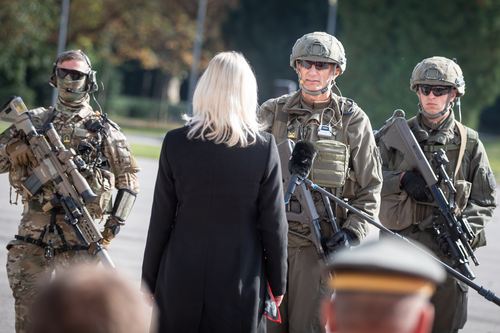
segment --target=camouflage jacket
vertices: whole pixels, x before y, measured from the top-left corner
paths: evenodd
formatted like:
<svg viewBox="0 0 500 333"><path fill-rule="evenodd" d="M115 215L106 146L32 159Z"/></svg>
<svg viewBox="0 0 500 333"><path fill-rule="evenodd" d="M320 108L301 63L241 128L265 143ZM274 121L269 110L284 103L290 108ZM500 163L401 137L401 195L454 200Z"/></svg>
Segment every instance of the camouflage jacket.
<svg viewBox="0 0 500 333"><path fill-rule="evenodd" d="M380 158L374 139L370 122L366 114L352 100L332 94L330 101L325 103L306 102L302 97L301 90L294 93L269 100L262 105L259 111L259 118L268 125L267 131L274 135L278 144L289 137L287 126L293 123L297 124L297 134L293 141L304 139L314 142L319 140L317 131L321 121L321 115L325 109L330 108L338 115L332 130L334 135L329 139L338 141L347 145L350 152L348 177L343 187L335 189L329 189L329 191L341 198L345 199L351 205L371 218L375 218L379 208L382 177ZM361 240L365 238L369 231L369 224L359 217L338 206L335 213L339 227L349 229ZM289 244L296 246L306 245L309 241L289 233ZM290 229L303 234L308 232L299 222L289 222ZM318 212L321 216L323 207L319 207Z"/></svg>
<svg viewBox="0 0 500 333"><path fill-rule="evenodd" d="M476 132L466 127L467 136L466 149L456 176L454 175L458 160L461 137L454 118L453 111L437 130L431 130L423 122L421 113L410 122L412 131L428 159L430 159L433 152L440 148L444 149L450 162L445 165L445 170L454 183L458 193L455 197L458 207L461 207L461 214L465 215L475 233L480 234L474 246L482 246L486 244L483 231L486 223L490 220L497 205L496 182L487 157L485 149ZM399 186L399 177L401 173L408 170L408 166L404 161L403 153L388 149L381 139L379 143L383 165L383 175L382 202L389 200L393 195L398 195L404 191ZM415 203L404 207L414 210L409 215L412 219L411 223L418 224L432 213L432 206ZM464 183L471 193L467 196L468 191L459 191L459 187ZM443 192L448 196L448 190L446 186L442 185Z"/></svg>
<svg viewBox="0 0 500 333"><path fill-rule="evenodd" d="M113 188L120 189L129 189L137 193L139 192L139 183L136 173L140 171L140 167L132 154L130 147L123 133L108 122L103 122L101 117L97 115L88 104L76 112L49 108L50 109L40 108L34 109L29 112L29 116L37 132L43 132L43 126L49 117L53 113L52 123L66 148L73 148L77 153L80 144L91 141L97 134L88 129L85 125L88 120L101 120L107 131L101 158L103 162L101 168L96 168L94 172L81 172L86 178L91 188L98 197L95 202L87 207L91 214L99 216L105 213L111 199ZM31 167L18 167L12 164L9 158L0 153L0 173L9 173L9 182L22 197L25 210L39 210L45 203L53 198L55 191L52 184L46 184L41 192L34 197L29 198L27 193L20 186L32 172ZM26 140L26 135L12 126L0 134L0 151L5 151L4 147L15 140ZM86 160L91 164L95 159L97 150L95 149Z"/></svg>

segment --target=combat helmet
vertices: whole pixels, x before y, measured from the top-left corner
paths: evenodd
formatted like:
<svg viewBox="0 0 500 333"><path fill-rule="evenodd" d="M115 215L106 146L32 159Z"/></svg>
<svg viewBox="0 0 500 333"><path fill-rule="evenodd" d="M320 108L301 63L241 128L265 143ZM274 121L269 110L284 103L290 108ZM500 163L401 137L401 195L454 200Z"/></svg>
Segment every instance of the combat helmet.
<svg viewBox="0 0 500 333"><path fill-rule="evenodd" d="M455 87L457 100L459 119L461 121L460 99L465 93L465 83L462 71L458 64L454 61L441 56L435 56L430 58L425 59L416 65L413 71L410 81L410 89L417 93L418 85L431 85L450 86ZM452 93L450 92L444 109L439 113L432 115L426 112L419 102L419 112L423 114L430 119L435 119L447 113L450 108L453 108L453 103L450 102Z"/></svg>
<svg viewBox="0 0 500 333"><path fill-rule="evenodd" d="M340 69L340 75L346 70L346 58L344 49L342 44L333 36L324 32L314 32L305 35L298 39L294 45L290 57L290 66L294 68L298 75L297 61L304 60L315 61L332 63L333 64ZM334 71L326 86L322 89L317 91L312 91L305 89L299 75L299 86L304 92L310 95L320 95L331 89L333 82Z"/></svg>
<svg viewBox="0 0 500 333"><path fill-rule="evenodd" d="M341 74L346 70L346 61L347 61L343 45L333 36L323 32L314 32L305 35L296 41L292 49L292 52L290 56L290 66L297 70L297 60L305 60L326 62L338 64L341 70Z"/></svg>
<svg viewBox="0 0 500 333"><path fill-rule="evenodd" d="M436 56L425 59L415 66L410 81L410 89L417 92L417 86L423 84L433 85L452 86L456 88L457 92L457 97L462 97L465 93L465 83L462 71L458 64L451 60L444 57Z"/></svg>

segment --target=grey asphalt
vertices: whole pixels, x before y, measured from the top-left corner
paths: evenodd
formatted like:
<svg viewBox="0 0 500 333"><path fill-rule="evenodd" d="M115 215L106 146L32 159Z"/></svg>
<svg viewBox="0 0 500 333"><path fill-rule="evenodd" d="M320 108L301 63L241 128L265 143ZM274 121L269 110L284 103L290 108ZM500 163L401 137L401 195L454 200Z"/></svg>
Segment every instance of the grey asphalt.
<svg viewBox="0 0 500 333"><path fill-rule="evenodd" d="M139 289L142 260L150 214L154 186L158 165L157 160L138 158L142 170L139 175L141 189L134 208L125 226L110 247L109 253L117 267L118 273L124 276ZM488 243L487 247L478 249L476 253L481 263L479 267L471 267L477 277L474 282L500 294L500 267L499 263L500 253L500 242L496 240L500 234L500 209L497 209L493 218L486 228ZM469 321L461 332L470 333L489 333L500 332L500 307L482 298L475 291L471 290L469 300ZM2 249L16 233L22 210L21 205L9 205L9 192L8 175L0 175L0 242ZM14 317L13 300L4 268L0 268L4 273L0 275L0 332L14 332ZM0 256L0 267L5 267L6 259L6 249ZM373 227L368 239L378 239L378 231Z"/></svg>

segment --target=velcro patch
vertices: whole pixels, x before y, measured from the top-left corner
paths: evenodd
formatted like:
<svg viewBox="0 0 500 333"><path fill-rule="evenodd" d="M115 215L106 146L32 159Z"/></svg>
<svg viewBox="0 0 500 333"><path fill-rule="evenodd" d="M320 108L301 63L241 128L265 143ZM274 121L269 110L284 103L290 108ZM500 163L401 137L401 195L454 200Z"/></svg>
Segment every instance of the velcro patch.
<svg viewBox="0 0 500 333"><path fill-rule="evenodd" d="M489 172L487 178L488 176L488 179L489 185L492 190L495 190L497 186L496 184L496 180L495 179L494 174L493 172Z"/></svg>

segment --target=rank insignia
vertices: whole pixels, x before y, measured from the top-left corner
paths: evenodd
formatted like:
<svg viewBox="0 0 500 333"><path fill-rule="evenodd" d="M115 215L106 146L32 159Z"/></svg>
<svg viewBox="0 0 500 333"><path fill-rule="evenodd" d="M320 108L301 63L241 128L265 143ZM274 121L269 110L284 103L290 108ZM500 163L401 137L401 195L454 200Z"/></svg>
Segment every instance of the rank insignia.
<svg viewBox="0 0 500 333"><path fill-rule="evenodd" d="M287 127L287 137L291 139L296 139L297 137L297 131L295 127L291 125Z"/></svg>
<svg viewBox="0 0 500 333"><path fill-rule="evenodd" d="M68 145L71 141L71 137L69 133L65 133L63 134L62 135L62 141L64 144L68 143Z"/></svg>

